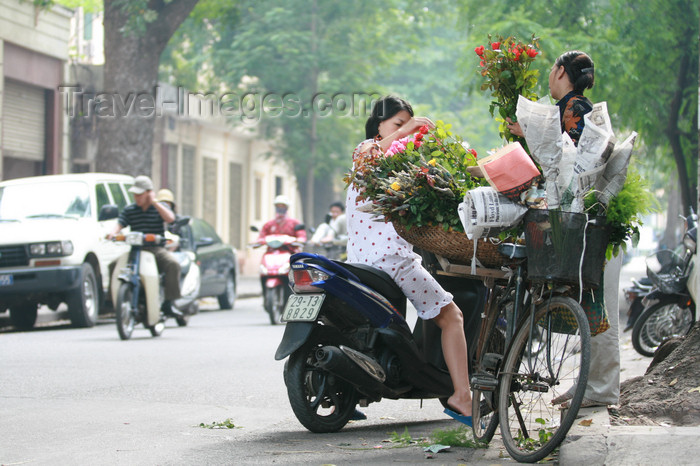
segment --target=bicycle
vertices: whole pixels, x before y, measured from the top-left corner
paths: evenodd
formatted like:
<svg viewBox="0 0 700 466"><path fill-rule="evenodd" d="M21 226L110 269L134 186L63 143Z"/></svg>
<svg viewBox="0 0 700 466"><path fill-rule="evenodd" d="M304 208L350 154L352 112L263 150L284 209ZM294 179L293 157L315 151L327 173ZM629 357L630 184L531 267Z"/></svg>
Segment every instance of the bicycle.
<svg viewBox="0 0 700 466"><path fill-rule="evenodd" d="M488 295L482 314L482 323L473 361L472 398L473 431L475 439L489 443L499 424L504 444L511 457L520 462L536 462L547 456L563 441L576 417L584 395L590 361L590 331L586 313L572 296L577 288L559 283L556 279L535 281L528 279L525 246L505 243L498 249L507 259L506 272L475 276L483 279L488 290ZM552 405L550 400L565 393L570 389L574 392L567 409ZM462 272L471 276L467 266Z"/></svg>

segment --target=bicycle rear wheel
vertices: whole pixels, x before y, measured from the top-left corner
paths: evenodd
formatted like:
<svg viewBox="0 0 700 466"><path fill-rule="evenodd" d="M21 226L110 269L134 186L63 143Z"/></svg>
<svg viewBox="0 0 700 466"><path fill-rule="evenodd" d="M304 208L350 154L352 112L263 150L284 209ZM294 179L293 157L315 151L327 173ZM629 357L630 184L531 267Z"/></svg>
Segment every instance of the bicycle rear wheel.
<svg viewBox="0 0 700 466"><path fill-rule="evenodd" d="M486 443L490 442L498 426L497 399L498 381L496 376L500 363L505 352L505 322L499 289L494 289L491 303L486 314L488 318L484 323L478 343L480 347L477 352L478 361L475 361L475 373L471 379L472 393L472 432L475 440Z"/></svg>
<svg viewBox="0 0 700 466"><path fill-rule="evenodd" d="M538 306L533 315L528 316L518 328L506 355L500 374L498 404L499 420L504 445L514 459L521 462L535 462L544 458L561 443L576 417L585 391L590 361L590 329L585 313L576 301L568 297L554 296ZM574 393L567 410L551 404L551 400L569 390ZM539 351L533 351L539 345Z"/></svg>

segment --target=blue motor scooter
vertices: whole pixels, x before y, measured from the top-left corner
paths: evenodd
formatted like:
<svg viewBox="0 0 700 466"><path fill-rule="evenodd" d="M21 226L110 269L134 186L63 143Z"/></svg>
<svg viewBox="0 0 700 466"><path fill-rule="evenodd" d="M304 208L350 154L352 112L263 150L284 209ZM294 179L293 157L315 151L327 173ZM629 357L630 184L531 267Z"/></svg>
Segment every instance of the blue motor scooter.
<svg viewBox="0 0 700 466"><path fill-rule="evenodd" d="M285 332L275 356L278 361L289 357L284 369L284 378L291 406L299 422L312 432L322 433L339 431L351 418L357 405L364 406L382 399L417 399L438 398L446 407L446 400L454 391L441 351L440 330L433 322L419 320L412 330L406 320L406 299L402 291L385 272L367 265L342 263L312 253L298 253L291 257L290 285L294 292L287 302L282 319L286 324ZM465 327L471 330L475 327L472 317L465 309L479 309L483 298L477 283L461 280L460 291L453 291L457 303L465 313Z"/></svg>

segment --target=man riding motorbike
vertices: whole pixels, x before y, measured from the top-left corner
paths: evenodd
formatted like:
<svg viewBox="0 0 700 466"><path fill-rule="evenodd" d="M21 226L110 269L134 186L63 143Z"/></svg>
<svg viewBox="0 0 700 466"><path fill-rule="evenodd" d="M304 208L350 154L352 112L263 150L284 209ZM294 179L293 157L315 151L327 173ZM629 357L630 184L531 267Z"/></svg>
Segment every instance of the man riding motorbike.
<svg viewBox="0 0 700 466"><path fill-rule="evenodd" d="M108 234L106 238L111 239L125 227L130 226L132 231L155 234L163 236L165 232L164 223L172 223L175 219L175 215L165 203L157 202L152 182L150 178L144 175L135 177L134 184L129 190L134 196L135 202L125 207L120 214L117 224L112 232ZM164 284L164 290L165 300L162 305L162 312L168 316L181 317L182 313L172 306L173 301L181 297L180 290L180 266L178 262L167 249L161 246L150 246L145 249L153 253L155 257L158 269L165 275Z"/></svg>
<svg viewBox="0 0 700 466"><path fill-rule="evenodd" d="M299 221L287 215L290 204L288 197L284 195L279 195L274 198L275 212L275 217L271 220L265 223L260 232L256 242L260 244L264 244L266 235L287 235L296 237L298 242L302 243L306 242L306 231L303 229L296 229L297 225L301 225ZM293 248L292 253L299 252L298 248Z"/></svg>
<svg viewBox="0 0 700 466"><path fill-rule="evenodd" d="M305 229L301 223L297 220L288 216L287 214L290 204L288 197L284 195L279 195L274 198L275 212L275 217L264 224L254 245L264 245L266 237L270 235L287 235L292 237L296 237L298 243L305 243L307 238ZM290 245L285 245L286 251L287 249L290 255L301 251L301 247ZM267 277L261 274L261 286L263 291L265 290ZM268 253L272 252L269 247Z"/></svg>

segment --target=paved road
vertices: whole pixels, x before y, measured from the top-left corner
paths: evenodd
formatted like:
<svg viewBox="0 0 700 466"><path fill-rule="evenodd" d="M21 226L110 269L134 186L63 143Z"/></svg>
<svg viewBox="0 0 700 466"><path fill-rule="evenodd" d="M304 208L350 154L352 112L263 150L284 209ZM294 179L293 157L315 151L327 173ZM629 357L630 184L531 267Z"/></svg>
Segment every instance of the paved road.
<svg viewBox="0 0 700 466"><path fill-rule="evenodd" d="M291 412L282 378L283 362L274 361L273 354L285 328L269 325L259 298L239 299L234 311L205 311L191 319L189 327L179 328L170 323L160 338L152 338L146 329L137 329L130 341L120 341L113 320L105 319L92 329L73 329L59 321L31 332L5 332L0 337L0 464L233 464L308 463L419 462L426 461L420 448L389 449L390 444L383 442L394 432L403 433L406 428L414 438L428 435L435 429L453 427L455 423L444 416L438 400L418 401L387 401L365 408L369 420L353 423L337 435L314 435L303 429ZM450 462L465 462L474 451L463 449L443 459ZM224 422L231 419L236 429L205 429L198 425Z"/></svg>
<svg viewBox="0 0 700 466"><path fill-rule="evenodd" d="M298 423L289 406L282 378L283 362L274 361L273 354L284 330L282 326L270 326L259 297L238 300L234 311L218 311L213 303L191 319L189 327L179 328L170 322L161 338L152 338L147 330L137 328L131 341L119 341L113 319L104 319L93 329L74 329L51 313L35 332L0 332L0 464L145 464L350 464L377 463L460 464L512 463L495 437L488 450L453 449L431 460L418 447L398 448L386 441L394 433L403 434L406 429L412 438L425 438L437 429L453 428L456 424L445 417L437 400L386 401L364 408L369 420L350 423L341 433L324 435L311 434ZM649 360L633 353L627 333L622 336L623 379L642 374ZM198 425L220 423L229 419L237 426L233 429L207 429ZM623 269L623 281L639 274L638 267Z"/></svg>

